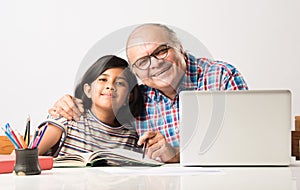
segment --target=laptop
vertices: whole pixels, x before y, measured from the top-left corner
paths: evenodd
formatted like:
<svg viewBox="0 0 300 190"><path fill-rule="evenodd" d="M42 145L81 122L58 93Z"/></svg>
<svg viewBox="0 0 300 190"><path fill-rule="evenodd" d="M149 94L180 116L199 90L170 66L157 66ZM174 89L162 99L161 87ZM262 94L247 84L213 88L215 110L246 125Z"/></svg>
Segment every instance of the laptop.
<svg viewBox="0 0 300 190"><path fill-rule="evenodd" d="M244 91L182 91L179 96L180 122L180 166L286 166L290 165L291 159L291 92L288 90L246 90Z"/></svg>

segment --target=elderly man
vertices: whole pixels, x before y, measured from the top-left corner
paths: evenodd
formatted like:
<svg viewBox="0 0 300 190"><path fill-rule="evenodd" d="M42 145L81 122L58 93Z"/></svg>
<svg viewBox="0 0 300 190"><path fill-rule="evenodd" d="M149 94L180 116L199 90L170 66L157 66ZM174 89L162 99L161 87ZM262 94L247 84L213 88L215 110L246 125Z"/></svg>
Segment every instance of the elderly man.
<svg viewBox="0 0 300 190"><path fill-rule="evenodd" d="M138 144L145 144L147 141L147 154L150 158L160 160L164 162L180 162L179 145L179 93L184 90L247 90L248 88L246 83L240 72L232 65L222 61L210 60L206 58L197 58L191 54L184 51L182 45L175 32L167 26L153 23L141 25L134 29L128 38L126 50L128 60L135 74L142 82L140 88L144 95L144 110L143 114L137 117L134 125L140 137ZM75 100L70 95L66 95L59 99L49 111L50 115L61 115L70 119L80 117L82 110L81 100Z"/></svg>

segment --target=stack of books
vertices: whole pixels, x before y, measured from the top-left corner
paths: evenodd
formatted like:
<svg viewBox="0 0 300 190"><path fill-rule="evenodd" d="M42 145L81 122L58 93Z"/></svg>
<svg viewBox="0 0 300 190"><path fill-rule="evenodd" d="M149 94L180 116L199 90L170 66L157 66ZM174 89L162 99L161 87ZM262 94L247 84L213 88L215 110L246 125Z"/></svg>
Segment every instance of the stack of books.
<svg viewBox="0 0 300 190"><path fill-rule="evenodd" d="M300 143L300 116L295 116L295 131L292 131L292 156L295 156L296 158L296 160L300 160L300 145L299 147Z"/></svg>

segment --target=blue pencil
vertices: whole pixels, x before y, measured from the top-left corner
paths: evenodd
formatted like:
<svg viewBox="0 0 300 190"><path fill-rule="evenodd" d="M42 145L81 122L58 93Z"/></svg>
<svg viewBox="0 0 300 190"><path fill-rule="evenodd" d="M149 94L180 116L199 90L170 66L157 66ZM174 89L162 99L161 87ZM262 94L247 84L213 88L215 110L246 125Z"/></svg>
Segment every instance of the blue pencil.
<svg viewBox="0 0 300 190"><path fill-rule="evenodd" d="M10 136L14 139L17 144L18 144L19 148L24 148L20 142L17 136L16 136L15 132L9 124L8 122L6 125L6 130L9 135L10 133Z"/></svg>
<svg viewBox="0 0 300 190"><path fill-rule="evenodd" d="M17 143L14 139L9 133L10 132L8 132L4 129L1 127L4 132L11 142L12 142L16 149L20 149L19 145Z"/></svg>

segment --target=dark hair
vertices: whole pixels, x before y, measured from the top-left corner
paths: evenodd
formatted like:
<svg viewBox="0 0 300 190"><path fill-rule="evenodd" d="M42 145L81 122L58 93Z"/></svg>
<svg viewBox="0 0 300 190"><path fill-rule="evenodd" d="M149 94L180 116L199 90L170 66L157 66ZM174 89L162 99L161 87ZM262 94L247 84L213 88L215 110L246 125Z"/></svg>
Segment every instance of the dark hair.
<svg viewBox="0 0 300 190"><path fill-rule="evenodd" d="M126 78L129 85L129 92L132 94L128 104L127 102L126 105L121 107L116 114L116 120L121 124L127 123L131 121L135 117L141 113L143 106L143 97L137 83L137 79L130 69L127 61L121 58L114 55L107 55L100 58L86 71L81 80L77 85L75 89L75 97L81 99L83 103L85 110L90 109L92 105L92 100L85 95L84 90L84 84L90 84L97 79L97 77L107 70L113 68L122 68L124 69L123 73Z"/></svg>

